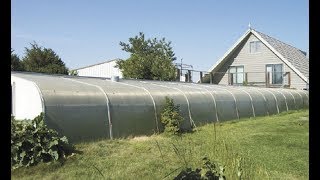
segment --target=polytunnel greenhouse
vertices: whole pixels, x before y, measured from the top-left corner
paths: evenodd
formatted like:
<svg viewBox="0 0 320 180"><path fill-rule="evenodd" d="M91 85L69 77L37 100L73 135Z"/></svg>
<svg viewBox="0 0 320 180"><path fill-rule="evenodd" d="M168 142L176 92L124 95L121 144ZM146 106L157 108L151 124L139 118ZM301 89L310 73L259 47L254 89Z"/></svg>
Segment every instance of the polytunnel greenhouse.
<svg viewBox="0 0 320 180"><path fill-rule="evenodd" d="M151 81L141 80L125 80L113 81L109 79L88 77L48 75L37 73L31 73L11 72L12 104L12 114L18 119L32 119L44 111L45 121L48 127L56 130L63 135L67 136L70 140L75 141L87 139L104 138L108 139L142 135L150 135L163 129L160 120L160 114L167 96L173 99L175 104L180 106L181 113L184 118L182 125L183 129L189 129L193 126L197 126L208 123L249 117L273 115L285 111L305 108L309 106L309 91L277 88L264 88L240 86L227 86L178 82Z"/></svg>

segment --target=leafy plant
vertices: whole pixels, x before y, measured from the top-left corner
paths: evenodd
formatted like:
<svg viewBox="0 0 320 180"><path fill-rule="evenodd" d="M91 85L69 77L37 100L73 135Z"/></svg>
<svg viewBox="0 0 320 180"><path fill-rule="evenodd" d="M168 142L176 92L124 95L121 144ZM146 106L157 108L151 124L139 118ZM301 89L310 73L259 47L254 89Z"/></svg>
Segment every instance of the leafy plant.
<svg viewBox="0 0 320 180"><path fill-rule="evenodd" d="M189 179L200 180L225 180L226 178L224 174L224 166L214 162L212 162L206 157L204 157L203 160L203 167L201 168L196 168L195 170L191 170L193 169L189 167L187 168L182 170L174 179L175 180L185 180ZM205 174L201 174L202 169L206 170L206 172Z"/></svg>
<svg viewBox="0 0 320 180"><path fill-rule="evenodd" d="M172 98L166 97L165 98L165 104L161 114L161 122L164 126L165 127L164 131L169 133L176 134L180 134L181 132L181 130L180 125L183 120L183 118L180 113L180 109L179 105L175 105Z"/></svg>
<svg viewBox="0 0 320 180"><path fill-rule="evenodd" d="M11 168L15 169L22 166L30 166L35 165L40 162L45 162L61 160L74 151L74 147L68 143L68 139L64 136L60 137L56 131L51 129L48 129L44 122L44 114L42 113L31 121L25 120L19 121L14 119L14 117L11 117Z"/></svg>
<svg viewBox="0 0 320 180"><path fill-rule="evenodd" d="M224 175L224 170L225 172L224 166L216 162L212 162L206 157L204 157L203 160L203 168L207 170L204 176L208 178L206 179L211 179L224 180L226 179Z"/></svg>
<svg viewBox="0 0 320 180"><path fill-rule="evenodd" d="M176 180L181 180L190 179L195 180L199 180L203 179L201 177L201 172L200 174L201 169L197 168L196 170L192 170L191 168L187 168L183 170L173 179Z"/></svg>

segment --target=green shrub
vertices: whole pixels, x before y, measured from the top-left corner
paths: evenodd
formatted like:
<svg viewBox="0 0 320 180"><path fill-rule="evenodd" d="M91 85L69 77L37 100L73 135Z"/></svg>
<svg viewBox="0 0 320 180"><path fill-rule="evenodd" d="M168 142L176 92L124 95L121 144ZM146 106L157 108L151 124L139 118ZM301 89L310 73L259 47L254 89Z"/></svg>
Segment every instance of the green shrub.
<svg viewBox="0 0 320 180"><path fill-rule="evenodd" d="M54 161L64 159L68 155L72 153L74 149L74 147L68 143L67 137L60 137L56 131L51 129L48 129L44 122L44 114L42 113L36 117L32 120L15 120L13 116L11 119L11 167L14 169L23 166L30 166L35 165L40 162L48 162L54 160Z"/></svg>
<svg viewBox="0 0 320 180"><path fill-rule="evenodd" d="M242 85L244 86L248 86L250 84L246 81L243 81Z"/></svg>
<svg viewBox="0 0 320 180"><path fill-rule="evenodd" d="M180 125L183 120L183 118L180 113L180 109L179 105L175 105L172 98L165 97L165 104L161 114L161 122L164 126L165 127L164 131L173 134L177 134L181 133L181 130Z"/></svg>

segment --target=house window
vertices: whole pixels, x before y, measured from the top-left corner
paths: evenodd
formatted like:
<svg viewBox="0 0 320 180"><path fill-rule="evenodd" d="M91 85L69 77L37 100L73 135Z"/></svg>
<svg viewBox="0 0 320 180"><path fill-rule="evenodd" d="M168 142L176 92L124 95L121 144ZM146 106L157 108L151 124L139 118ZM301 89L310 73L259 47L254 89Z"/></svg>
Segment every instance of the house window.
<svg viewBox="0 0 320 180"><path fill-rule="evenodd" d="M229 83L234 84L242 84L244 80L244 66L230 66L229 71L229 77L231 82Z"/></svg>
<svg viewBox="0 0 320 180"><path fill-rule="evenodd" d="M272 84L282 84L283 82L283 65L281 64L267 64L266 67L266 71L269 72L269 83Z"/></svg>
<svg viewBox="0 0 320 180"><path fill-rule="evenodd" d="M254 53L261 52L262 45L261 41L253 41L251 42L250 43L250 53Z"/></svg>

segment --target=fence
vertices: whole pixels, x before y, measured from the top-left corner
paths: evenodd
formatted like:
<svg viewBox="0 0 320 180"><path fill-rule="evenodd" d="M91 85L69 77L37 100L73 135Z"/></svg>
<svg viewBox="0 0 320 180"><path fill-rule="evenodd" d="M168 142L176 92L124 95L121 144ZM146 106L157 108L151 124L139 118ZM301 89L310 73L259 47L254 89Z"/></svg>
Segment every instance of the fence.
<svg viewBox="0 0 320 180"><path fill-rule="evenodd" d="M204 83L216 84L218 83L222 84L235 85L256 86L271 87L283 87L290 88L291 84L291 76L290 72L239 72L235 73L221 72L213 72L215 73L210 72L193 70L186 69L182 69L182 71L178 68L177 75L177 81L191 82Z"/></svg>

